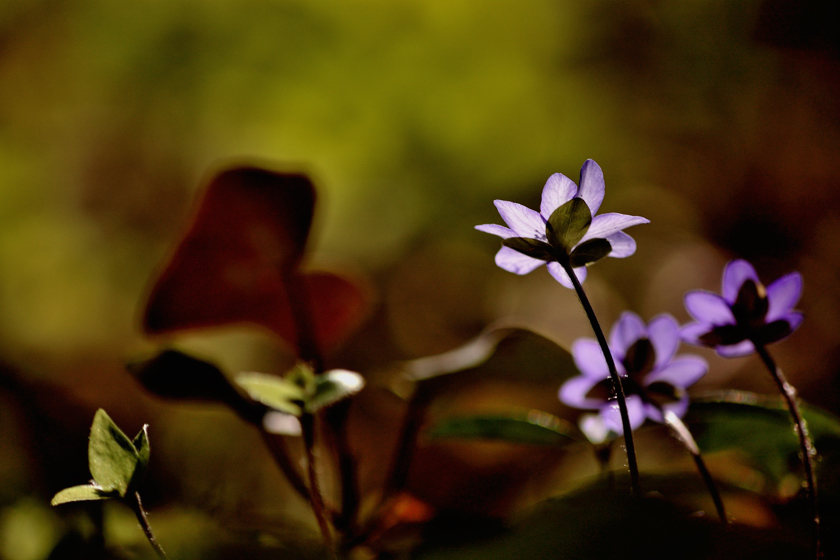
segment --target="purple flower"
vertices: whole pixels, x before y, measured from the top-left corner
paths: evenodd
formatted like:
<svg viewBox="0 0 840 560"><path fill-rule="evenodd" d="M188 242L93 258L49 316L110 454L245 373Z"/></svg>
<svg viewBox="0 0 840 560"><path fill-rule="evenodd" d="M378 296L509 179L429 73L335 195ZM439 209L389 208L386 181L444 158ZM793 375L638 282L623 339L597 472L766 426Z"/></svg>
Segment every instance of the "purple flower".
<svg viewBox="0 0 840 560"><path fill-rule="evenodd" d="M636 242L622 230L628 227L649 222L646 218L615 213L609 213L595 216L605 195L605 185L602 170L594 160L587 160L581 168L580 188L570 179L559 173L551 175L544 186L539 213L514 202L498 200L493 202L508 227L495 224L478 225L476 229L502 237L504 245L495 256L496 264L506 270L520 275L528 273L545 263L552 276L565 287L574 288L572 283L561 263L570 264L581 284L586 279L586 266L604 257L625 258L636 252Z"/></svg>
<svg viewBox="0 0 840 560"><path fill-rule="evenodd" d="M689 404L686 389L700 379L708 369L706 361L699 357L688 355L675 356L679 343L679 328L675 319L667 314L657 316L646 325L639 316L631 312L625 312L613 326L608 343L624 388L631 427L635 430L648 418L657 422L663 422L663 413L670 410L682 418ZM604 432L604 427L618 435L623 432L618 408L606 361L599 345L594 339L582 338L573 343L572 353L581 375L566 381L560 389L559 398L565 404L575 408L598 411L604 425L596 431ZM594 419L590 416L583 416L591 425Z"/></svg>
<svg viewBox="0 0 840 560"><path fill-rule="evenodd" d="M686 309L696 321L682 327L679 335L687 343L715 348L718 354L725 357L737 357L749 354L755 350L755 344L763 345L778 341L790 335L803 321L803 313L793 310L802 293L802 276L796 271L781 277L767 287L760 282L753 266L745 260L732 260L724 269L722 285L722 296L708 291L698 290L687 293L684 299Z"/></svg>

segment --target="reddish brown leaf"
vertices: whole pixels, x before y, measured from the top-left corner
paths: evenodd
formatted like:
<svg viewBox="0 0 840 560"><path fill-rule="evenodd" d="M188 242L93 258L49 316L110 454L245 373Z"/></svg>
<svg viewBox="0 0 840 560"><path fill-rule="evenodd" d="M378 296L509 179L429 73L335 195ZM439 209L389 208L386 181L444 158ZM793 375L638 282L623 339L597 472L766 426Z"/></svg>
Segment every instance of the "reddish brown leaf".
<svg viewBox="0 0 840 560"><path fill-rule="evenodd" d="M144 330L152 334L241 322L251 322L263 325L296 346L315 346L318 351L324 351L343 337L358 322L366 304L365 292L347 280L329 273L303 274L297 271L311 224L315 198L314 188L307 177L299 174L282 174L254 168L237 168L220 173L208 186L190 227L152 290L144 315Z"/></svg>

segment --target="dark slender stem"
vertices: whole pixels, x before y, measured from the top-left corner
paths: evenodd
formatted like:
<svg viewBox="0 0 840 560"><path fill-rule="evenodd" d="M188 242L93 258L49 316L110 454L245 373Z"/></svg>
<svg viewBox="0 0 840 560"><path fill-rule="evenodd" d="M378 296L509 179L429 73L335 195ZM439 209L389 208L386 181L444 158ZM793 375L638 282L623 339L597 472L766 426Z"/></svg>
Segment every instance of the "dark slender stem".
<svg viewBox="0 0 840 560"><path fill-rule="evenodd" d="M129 499L128 502L131 508L134 512L146 537L157 554L162 560L167 560L167 555L156 539L148 522L147 515L143 507L139 492L134 492L134 500Z"/></svg>
<svg viewBox="0 0 840 560"><path fill-rule="evenodd" d="M814 471L814 458L816 451L811 440L806 423L799 409L797 391L786 379L781 369L777 366L764 345L753 341L756 351L771 374L785 402L794 425L795 431L798 437L809 497L811 513L813 520L813 545L816 558L821 558L822 554L820 546L820 519L818 505L817 486Z"/></svg>
<svg viewBox="0 0 840 560"><path fill-rule="evenodd" d="M306 501L310 501L309 490L304 480L298 472L293 462L290 457L285 441L282 437L268 433L261 425L257 425L264 442L278 466L283 473L294 490Z"/></svg>
<svg viewBox="0 0 840 560"><path fill-rule="evenodd" d="M674 412L668 411L664 411L663 416L665 423L671 428L671 432L678 441L683 444L686 450L691 454L716 508L718 516L724 524L728 524L728 519L725 510L724 505L717 486L707 468L695 440L685 424Z"/></svg>
<svg viewBox="0 0 840 560"><path fill-rule="evenodd" d="M326 510L318 481L316 463L314 455L314 434L315 430L314 421L314 415L305 412L301 418L302 436L303 437L307 463L307 470L309 481L309 490L310 502L320 530L326 546L333 551L333 541L331 532L326 517Z"/></svg>
<svg viewBox="0 0 840 560"><path fill-rule="evenodd" d="M425 419L426 411L431 400L431 393L423 389L422 385L418 385L408 403L408 407L403 422L392 456L391 463L384 482L377 509L380 515L386 510L386 506L396 493L405 486L411 461L413 457L420 429ZM365 523L363 527L348 539L343 545L349 547L370 540L371 535L378 530L377 523L380 519L376 515Z"/></svg>
<svg viewBox="0 0 840 560"><path fill-rule="evenodd" d="M715 506L719 519L725 524L729 523L721 496L713 479L708 470L700 453L691 453L699 473L703 479L706 486Z"/></svg>
<svg viewBox="0 0 840 560"><path fill-rule="evenodd" d="M340 513L334 522L336 529L342 532L355 531L359 504L359 492L356 473L356 461L349 444L347 429L347 423L351 400L343 400L325 409L324 418L332 433L341 482L342 500Z"/></svg>
<svg viewBox="0 0 840 560"><path fill-rule="evenodd" d="M426 417L426 411L431 400L431 393L418 385L408 404L408 407L394 452L391 466L384 487L381 502L385 502L394 493L403 488L406 482L410 465L420 429Z"/></svg>
<svg viewBox="0 0 840 560"><path fill-rule="evenodd" d="M641 496L641 488L632 431L623 386L615 365L614 360L601 327L585 293L569 262L560 262L571 280L604 355L614 388L621 418L626 451L633 495L637 497Z"/></svg>

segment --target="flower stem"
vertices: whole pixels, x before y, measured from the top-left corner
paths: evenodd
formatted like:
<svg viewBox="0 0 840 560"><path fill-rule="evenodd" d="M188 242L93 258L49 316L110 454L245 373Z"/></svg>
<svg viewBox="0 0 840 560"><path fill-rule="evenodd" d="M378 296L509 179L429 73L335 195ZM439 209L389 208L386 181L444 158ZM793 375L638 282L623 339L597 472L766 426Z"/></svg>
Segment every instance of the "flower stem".
<svg viewBox="0 0 840 560"><path fill-rule="evenodd" d="M724 524L728 524L728 519L725 510L724 505L717 487L706 466L696 442L684 422L673 411L663 411L663 417L676 439L682 443L686 449L691 455L714 503L719 518Z"/></svg>
<svg viewBox="0 0 840 560"><path fill-rule="evenodd" d="M293 489L305 500L309 502L309 490L303 479L296 469L289 454L289 451L282 436L268 433L261 423L255 427L257 427L269 452Z"/></svg>
<svg viewBox="0 0 840 560"><path fill-rule="evenodd" d="M631 481L632 494L637 497L641 497L641 489L632 431L623 386L612 355L603 332L592 307L586 295L569 262L564 259L559 262L571 280L604 355L609 371L611 380L615 391L621 419Z"/></svg>
<svg viewBox="0 0 840 560"><path fill-rule="evenodd" d="M161 546L157 541L148 522L147 515L143 507L139 492L134 492L133 500L129 499L128 502L131 508L134 512L146 537L157 554L162 560L167 560L167 555Z"/></svg>
<svg viewBox="0 0 840 560"><path fill-rule="evenodd" d="M816 480L814 473L814 458L816 451L811 440L806 423L799 409L797 391L786 379L782 371L776 364L763 344L753 341L756 351L773 377L790 413L799 442L809 498L811 514L813 519L813 546L816 558L822 558L820 546L820 518L819 513Z"/></svg>
<svg viewBox="0 0 840 560"><path fill-rule="evenodd" d="M317 477L317 472L314 454L314 440L315 434L314 415L305 412L300 419L307 462L307 472L309 480L309 490L310 502L323 539L326 546L333 551L333 542L332 535L325 516L326 510Z"/></svg>

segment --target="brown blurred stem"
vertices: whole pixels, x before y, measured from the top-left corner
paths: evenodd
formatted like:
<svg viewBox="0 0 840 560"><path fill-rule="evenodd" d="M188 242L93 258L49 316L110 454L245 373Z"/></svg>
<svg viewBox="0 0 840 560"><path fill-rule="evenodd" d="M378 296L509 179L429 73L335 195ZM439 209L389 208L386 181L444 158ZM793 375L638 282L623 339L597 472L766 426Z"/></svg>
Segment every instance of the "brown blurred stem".
<svg viewBox="0 0 840 560"><path fill-rule="evenodd" d="M425 419L426 411L431 400L431 393L424 389L423 385L418 385L408 404L408 407L394 452L391 465L383 491L382 502L386 501L394 493L403 488L406 482L410 465L420 429Z"/></svg>
<svg viewBox="0 0 840 560"><path fill-rule="evenodd" d="M147 515L143 507L139 492L135 492L133 496L134 499L128 499L127 501L137 518L146 537L157 554L162 560L167 560L167 555L161 546L157 541L153 533L147 518Z"/></svg>
<svg viewBox="0 0 840 560"><path fill-rule="evenodd" d="M332 434L338 465L341 483L342 499L340 514L334 519L334 524L339 531L352 533L356 528L357 517L359 504L359 492L356 480L356 460L350 448L347 433L347 422L351 400L345 400L334 404L324 410L324 419Z"/></svg>
<svg viewBox="0 0 840 560"><path fill-rule="evenodd" d="M592 307L568 259L557 260L570 279L587 316L606 361L615 392L620 414L631 482L631 488L633 495L637 497L641 497L641 488L632 431L623 386L615 365L614 360L602 330Z"/></svg>
<svg viewBox="0 0 840 560"><path fill-rule="evenodd" d="M271 454L275 462L283 473L294 490L305 500L310 502L309 489L301 476L298 472L290 457L287 445L282 437L267 432L261 424L256 426L260 433L266 446Z"/></svg>
<svg viewBox="0 0 840 560"><path fill-rule="evenodd" d="M806 423L799 409L797 391L786 379L782 371L777 365L764 346L756 341L752 341L757 353L767 368L776 383L789 411L799 442L809 498L811 514L813 519L813 546L816 558L822 558L820 543L820 519L818 505L817 487L813 461L816 451L811 440Z"/></svg>
<svg viewBox="0 0 840 560"><path fill-rule="evenodd" d="M317 470L314 452L314 435L315 431L314 416L308 413L304 413L300 419L307 463L307 470L309 482L309 490L310 502L325 544L331 550L333 550L333 541L331 531L327 522L326 515L326 510L318 481Z"/></svg>

